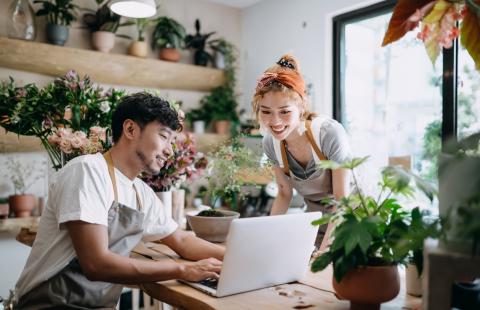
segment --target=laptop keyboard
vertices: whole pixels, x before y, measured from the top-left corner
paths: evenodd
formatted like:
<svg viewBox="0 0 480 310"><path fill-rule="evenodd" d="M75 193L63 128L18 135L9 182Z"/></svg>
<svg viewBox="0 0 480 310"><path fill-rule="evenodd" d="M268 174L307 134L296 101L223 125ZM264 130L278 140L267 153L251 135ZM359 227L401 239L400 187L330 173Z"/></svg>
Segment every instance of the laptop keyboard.
<svg viewBox="0 0 480 310"><path fill-rule="evenodd" d="M197 283L204 285L213 289L217 289L218 281L218 279L214 278L209 278L202 280Z"/></svg>

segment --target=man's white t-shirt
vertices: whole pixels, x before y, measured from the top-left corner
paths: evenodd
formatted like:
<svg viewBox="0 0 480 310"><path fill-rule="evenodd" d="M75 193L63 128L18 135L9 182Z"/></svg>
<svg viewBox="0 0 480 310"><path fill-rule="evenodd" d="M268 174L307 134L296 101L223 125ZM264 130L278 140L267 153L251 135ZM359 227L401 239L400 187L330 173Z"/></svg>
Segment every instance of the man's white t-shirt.
<svg viewBox="0 0 480 310"><path fill-rule="evenodd" d="M46 281L66 266L76 255L68 232L63 224L66 222L78 220L94 224L108 226L108 211L114 200L113 186L108 170L107 164L102 154L96 154L77 157L69 162L63 169L58 172L50 186L47 205L41 217L36 238L25 267L16 285L16 296L20 297L42 282ZM156 240L164 238L174 232L178 226L171 216L166 214L163 205L151 188L140 179L131 180L115 168L118 197L118 202L126 206L137 209L136 197L133 184L137 190L145 215L143 240Z"/></svg>

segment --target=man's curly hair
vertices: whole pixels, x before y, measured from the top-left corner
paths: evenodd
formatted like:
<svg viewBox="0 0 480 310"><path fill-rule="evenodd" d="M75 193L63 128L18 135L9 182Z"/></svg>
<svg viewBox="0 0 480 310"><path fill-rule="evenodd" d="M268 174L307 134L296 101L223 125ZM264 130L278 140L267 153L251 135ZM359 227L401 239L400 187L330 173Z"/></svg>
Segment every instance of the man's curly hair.
<svg viewBox="0 0 480 310"><path fill-rule="evenodd" d="M123 97L113 114L112 119L112 132L113 140L115 143L119 141L123 131L123 124L125 120L130 119L136 122L142 130L149 123L156 121L176 131L182 130L182 126L180 122L178 113L170 105L167 101L159 97L143 92L139 92Z"/></svg>

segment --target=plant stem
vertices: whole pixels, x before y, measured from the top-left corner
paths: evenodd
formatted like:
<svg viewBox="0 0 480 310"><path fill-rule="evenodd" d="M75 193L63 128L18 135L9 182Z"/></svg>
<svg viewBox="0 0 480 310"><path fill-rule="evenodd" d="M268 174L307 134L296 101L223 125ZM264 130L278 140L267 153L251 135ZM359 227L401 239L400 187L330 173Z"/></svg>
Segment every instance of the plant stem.
<svg viewBox="0 0 480 310"><path fill-rule="evenodd" d="M359 196L361 201L361 205L362 205L367 215L369 215L368 208L367 209L366 204L363 196L359 187L358 182L353 169L352 170L352 174L355 184L356 187L358 191Z"/></svg>
<svg viewBox="0 0 480 310"><path fill-rule="evenodd" d="M390 192L385 198L381 204L381 205L378 206L378 207L373 214L374 215L376 215L380 210L383 206L385 202L386 201L387 201L393 192L393 190L390 191Z"/></svg>
<svg viewBox="0 0 480 310"><path fill-rule="evenodd" d="M378 205L380 201L381 195L383 194L385 187L383 184L382 187L378 197L376 201L376 205Z"/></svg>

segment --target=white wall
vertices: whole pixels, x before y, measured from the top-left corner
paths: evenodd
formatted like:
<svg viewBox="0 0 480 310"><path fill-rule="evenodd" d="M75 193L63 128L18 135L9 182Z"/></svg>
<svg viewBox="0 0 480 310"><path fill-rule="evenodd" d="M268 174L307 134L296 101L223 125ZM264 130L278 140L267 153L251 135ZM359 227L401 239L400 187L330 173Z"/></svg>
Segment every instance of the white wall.
<svg viewBox="0 0 480 310"><path fill-rule="evenodd" d="M299 58L302 70L307 83L311 82L314 86L314 96L312 100L312 110L331 115L332 107L331 77L332 73L332 17L339 14L377 2L379 0L337 0L333 1L321 0L264 0L244 10L242 20L242 33L244 53L244 72L243 89L244 95L242 105L250 107L251 98L253 94L257 78L264 70L275 63L282 54L289 52Z"/></svg>

